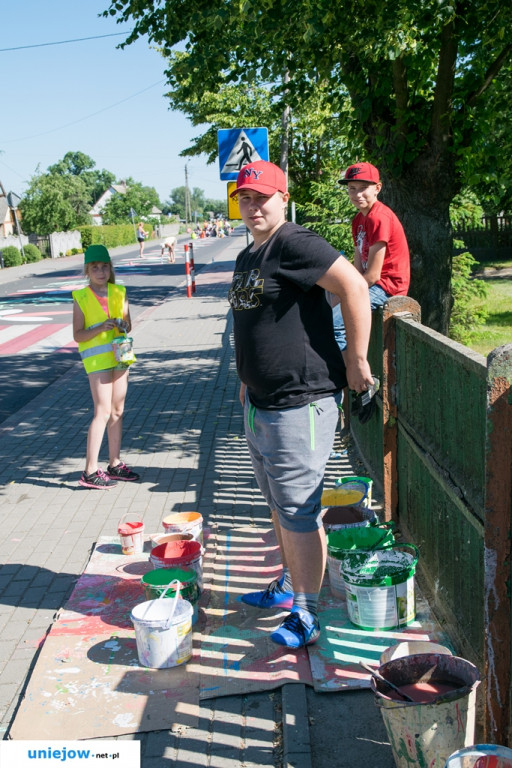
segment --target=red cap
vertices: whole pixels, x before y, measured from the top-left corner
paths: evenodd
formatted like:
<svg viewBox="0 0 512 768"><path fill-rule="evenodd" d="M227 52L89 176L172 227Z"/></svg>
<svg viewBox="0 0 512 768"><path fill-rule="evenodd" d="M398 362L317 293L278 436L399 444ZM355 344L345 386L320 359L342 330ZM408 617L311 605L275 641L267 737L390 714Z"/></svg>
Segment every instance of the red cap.
<svg viewBox="0 0 512 768"><path fill-rule="evenodd" d="M363 162L352 165L347 169L343 178L338 181L339 184L347 184L351 181L364 181L374 183L380 182L378 169L370 163Z"/></svg>
<svg viewBox="0 0 512 768"><path fill-rule="evenodd" d="M286 175L279 167L268 161L260 160L248 164L242 167L238 174L236 185L236 189L229 195L233 197L243 189L250 189L268 195L272 195L278 191L285 193L287 189Z"/></svg>

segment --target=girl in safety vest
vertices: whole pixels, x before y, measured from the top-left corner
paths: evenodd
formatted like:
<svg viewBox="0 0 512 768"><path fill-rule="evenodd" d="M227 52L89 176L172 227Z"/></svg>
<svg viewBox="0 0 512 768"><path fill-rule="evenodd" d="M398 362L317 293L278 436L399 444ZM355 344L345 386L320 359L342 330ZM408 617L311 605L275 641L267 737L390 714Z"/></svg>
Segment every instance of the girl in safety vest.
<svg viewBox="0 0 512 768"><path fill-rule="evenodd" d="M98 489L108 489L116 485L118 481L136 481L140 476L120 460L122 429L122 419L128 383L129 363L120 363L116 360L112 343L114 338L132 330L126 288L116 285L113 266L107 249L102 245L92 245L85 251L84 272L89 279L89 286L73 292L73 337L76 342L88 377L94 405L94 416L88 431L86 465L79 482L84 487ZM98 467L98 458L106 426L109 452L109 463L106 473Z"/></svg>

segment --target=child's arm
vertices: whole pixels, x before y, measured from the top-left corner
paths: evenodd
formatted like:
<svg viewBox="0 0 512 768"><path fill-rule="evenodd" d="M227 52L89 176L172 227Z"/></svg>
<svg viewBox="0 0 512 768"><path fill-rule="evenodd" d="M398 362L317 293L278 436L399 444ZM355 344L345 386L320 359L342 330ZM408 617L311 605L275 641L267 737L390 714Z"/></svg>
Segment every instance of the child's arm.
<svg viewBox="0 0 512 768"><path fill-rule="evenodd" d="M380 241L370 246L368 255L367 270L362 273L369 286L376 284L380 279L386 251L386 243L381 241Z"/></svg>
<svg viewBox="0 0 512 768"><path fill-rule="evenodd" d="M102 332L111 330L115 327L115 323L114 319L108 318L105 322L90 329L84 329L85 321L84 314L75 300L73 303L73 338L78 343L83 343L89 341Z"/></svg>
<svg viewBox="0 0 512 768"><path fill-rule="evenodd" d="M122 325L121 329L126 333L130 332L132 327L128 299L125 295L125 297L123 308L123 312Z"/></svg>

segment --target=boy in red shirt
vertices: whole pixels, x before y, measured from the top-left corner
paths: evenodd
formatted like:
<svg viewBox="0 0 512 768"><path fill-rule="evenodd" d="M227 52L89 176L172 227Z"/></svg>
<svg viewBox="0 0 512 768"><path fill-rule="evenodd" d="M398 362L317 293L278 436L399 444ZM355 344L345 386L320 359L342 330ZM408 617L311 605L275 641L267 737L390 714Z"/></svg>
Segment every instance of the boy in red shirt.
<svg viewBox="0 0 512 768"><path fill-rule="evenodd" d="M393 211L377 199L382 186L377 168L369 163L358 163L349 167L339 183L346 186L350 199L358 211L352 222L352 232L354 244L354 265L368 283L371 306L372 310L384 304L391 296L407 294L410 280L410 266L409 251L403 227ZM339 304L333 308L333 318L336 341L343 354L346 347L345 327Z"/></svg>

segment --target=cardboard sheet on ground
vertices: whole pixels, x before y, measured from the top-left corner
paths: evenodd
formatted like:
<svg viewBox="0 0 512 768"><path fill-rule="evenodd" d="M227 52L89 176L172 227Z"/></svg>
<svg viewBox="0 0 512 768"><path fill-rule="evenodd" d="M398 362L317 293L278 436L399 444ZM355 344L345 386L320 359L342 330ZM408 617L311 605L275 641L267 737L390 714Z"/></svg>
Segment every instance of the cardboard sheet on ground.
<svg viewBox="0 0 512 768"><path fill-rule="evenodd" d="M318 692L335 692L351 689L370 688L370 676L359 664L360 660L375 668L379 667L379 659L383 651L390 646L407 641L427 641L440 643L446 646L451 645L433 618L426 602L416 590L416 620L400 630L380 630L368 631L360 629L350 622L345 601L331 594L327 574L321 593L319 604L319 615L322 631L319 640L314 645L308 646L308 651L314 688Z"/></svg>
<svg viewBox="0 0 512 768"><path fill-rule="evenodd" d="M212 573L209 579L211 594L205 613L207 617L201 645L201 699L236 694L244 694L276 688L286 683L302 682L311 685L312 680L307 650L288 651L270 640L269 635L280 623L286 614L278 610L264 611L246 605L239 599L246 592L265 588L281 571L279 550L273 529L259 529L250 527L217 532L216 551Z"/></svg>
<svg viewBox="0 0 512 768"><path fill-rule="evenodd" d="M82 739L98 738L138 732L176 729L184 726L197 727L199 714L199 652L195 638L193 658L185 665L161 670L147 669L139 665L133 626L130 617L131 608L144 600L140 578L150 567L148 557L151 543L147 542L148 551L138 556L128 557L122 555L118 538L102 537L95 548L86 570L77 583L69 601L59 615L43 645L10 733L13 739L51 739L55 738ZM202 598L208 600L208 590Z"/></svg>

